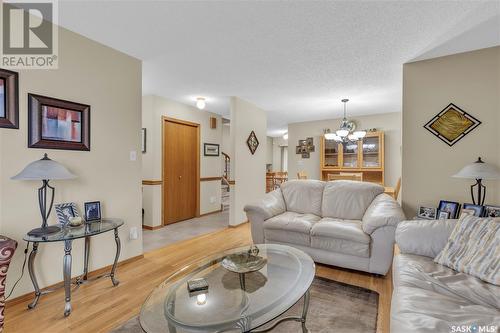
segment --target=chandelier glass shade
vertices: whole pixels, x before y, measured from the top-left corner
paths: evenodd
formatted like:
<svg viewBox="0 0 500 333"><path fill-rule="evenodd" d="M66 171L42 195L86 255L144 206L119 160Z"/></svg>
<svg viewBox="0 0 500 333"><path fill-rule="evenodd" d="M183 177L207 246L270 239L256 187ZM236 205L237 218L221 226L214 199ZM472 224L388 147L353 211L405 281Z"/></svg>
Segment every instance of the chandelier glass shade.
<svg viewBox="0 0 500 333"><path fill-rule="evenodd" d="M354 128L355 127L353 122L348 120L346 116L346 105L349 100L347 99L341 99L342 103L344 103L344 115L339 129L332 133L329 129L325 130L324 139L330 140L334 140L338 142L342 142L345 143L360 140L366 136L366 131L362 130L355 131Z"/></svg>

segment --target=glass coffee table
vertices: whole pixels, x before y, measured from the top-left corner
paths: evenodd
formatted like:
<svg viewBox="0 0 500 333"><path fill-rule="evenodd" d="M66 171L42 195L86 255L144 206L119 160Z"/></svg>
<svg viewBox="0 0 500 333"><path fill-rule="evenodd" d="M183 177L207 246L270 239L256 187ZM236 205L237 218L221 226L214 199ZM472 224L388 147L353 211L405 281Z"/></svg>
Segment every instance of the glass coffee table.
<svg viewBox="0 0 500 333"><path fill-rule="evenodd" d="M147 333L235 332L264 332L270 330L283 321L293 320L302 323L302 332L307 332L306 319L309 302L309 290L315 274L315 265L312 259L302 251L288 246L273 244L257 245L259 255L267 260L266 265L258 271L242 274L232 272L221 266L222 260L228 255L248 251L250 246L234 249L204 258L185 267L170 276L151 293L143 305L140 314L140 325ZM190 293L186 282L203 277L208 284L208 289L200 292ZM301 299L304 298L304 306L301 316L293 316L276 319Z"/></svg>

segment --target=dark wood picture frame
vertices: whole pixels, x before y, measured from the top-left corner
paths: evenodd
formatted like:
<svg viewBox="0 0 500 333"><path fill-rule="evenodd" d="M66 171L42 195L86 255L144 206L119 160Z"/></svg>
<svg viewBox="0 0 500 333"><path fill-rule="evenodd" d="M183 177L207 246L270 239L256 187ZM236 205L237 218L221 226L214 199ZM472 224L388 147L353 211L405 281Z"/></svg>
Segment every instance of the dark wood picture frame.
<svg viewBox="0 0 500 333"><path fill-rule="evenodd" d="M33 94L28 94L28 147L31 148L56 149L69 150L90 151L90 105L82 104L50 97ZM80 127L81 138L80 142L45 139L42 136L42 106L47 106L81 112L81 129Z"/></svg>
<svg viewBox="0 0 500 333"><path fill-rule="evenodd" d="M19 73L3 69L0 69L0 79L4 84L4 105L3 105L5 112L4 116L0 118L0 128L4 128L19 129L19 85L18 74Z"/></svg>

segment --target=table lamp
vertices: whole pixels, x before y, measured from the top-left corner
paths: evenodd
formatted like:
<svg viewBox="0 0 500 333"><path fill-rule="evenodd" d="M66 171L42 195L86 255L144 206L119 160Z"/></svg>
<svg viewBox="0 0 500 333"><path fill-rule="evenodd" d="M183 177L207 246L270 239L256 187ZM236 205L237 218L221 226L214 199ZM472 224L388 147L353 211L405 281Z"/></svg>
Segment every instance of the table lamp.
<svg viewBox="0 0 500 333"><path fill-rule="evenodd" d="M34 236L42 236L58 232L61 228L58 226L48 226L47 221L52 209L54 200L55 188L49 185L49 180L58 180L73 179L77 177L70 172L61 164L48 158L46 153L43 158L39 160L30 163L18 174L12 177L13 180L42 180L42 185L38 190L38 197L40 212L42 216L42 224L41 228L37 228L30 231L27 235ZM49 188L51 196L49 206L47 206L47 193Z"/></svg>
<svg viewBox="0 0 500 333"><path fill-rule="evenodd" d="M500 172L497 167L491 164L486 163L479 157L477 161L473 163L469 164L464 167L456 174L451 177L458 178L475 179L476 183L470 186L470 188L473 204L478 205L484 205L486 194L486 186L482 184L482 180L493 180L500 179ZM474 189L476 189L477 194L475 198L474 194Z"/></svg>

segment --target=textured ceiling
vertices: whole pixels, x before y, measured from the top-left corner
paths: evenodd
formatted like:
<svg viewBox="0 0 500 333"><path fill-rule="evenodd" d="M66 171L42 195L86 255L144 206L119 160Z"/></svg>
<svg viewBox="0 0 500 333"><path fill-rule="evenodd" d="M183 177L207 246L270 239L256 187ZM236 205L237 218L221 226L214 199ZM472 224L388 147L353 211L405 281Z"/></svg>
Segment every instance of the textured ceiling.
<svg viewBox="0 0 500 333"><path fill-rule="evenodd" d="M325 1L321 2L293 1L99 1L59 1L60 25L143 60L143 94L155 94L193 105L196 96L206 96L208 110L225 115L229 113L228 96L239 96L268 111L268 131L270 135L283 134L288 123L339 117L342 112L341 98L349 97L348 115L360 115L401 111L402 97L402 63L496 45L500 45L500 1L468 1Z"/></svg>

